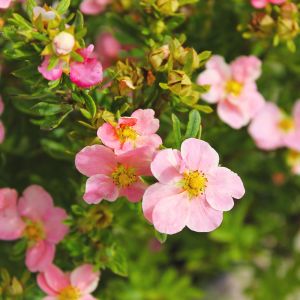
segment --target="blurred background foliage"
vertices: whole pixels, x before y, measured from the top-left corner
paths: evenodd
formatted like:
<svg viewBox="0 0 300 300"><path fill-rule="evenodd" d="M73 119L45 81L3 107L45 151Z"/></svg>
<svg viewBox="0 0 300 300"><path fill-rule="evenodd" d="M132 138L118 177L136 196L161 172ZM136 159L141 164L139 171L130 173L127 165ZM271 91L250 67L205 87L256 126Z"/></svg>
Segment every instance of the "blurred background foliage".
<svg viewBox="0 0 300 300"><path fill-rule="evenodd" d="M122 199L114 203L104 203L96 207L86 205L82 199L85 179L75 170L73 156L85 143L80 137L71 134L78 125L72 116L66 119L61 126L51 131L42 130L31 122L34 115L23 114L24 109L14 99L11 87L31 90L29 86L24 86L10 73L17 67L12 63L5 63L0 51L0 59L3 66L0 90L6 105L5 113L2 118L6 128L6 141L0 148L0 186L16 188L20 193L27 186L34 183L41 185L51 193L56 204L66 208L69 214L70 233L64 242L60 244L55 262L66 271L83 262L92 262L103 269L101 281L95 295L103 300L175 300L222 299L289 300L300 300L300 178L291 174L285 162L285 151L263 152L257 149L245 129L236 131L221 122L214 112L210 114L202 114L202 138L210 143L220 154L221 163L238 173L243 180L246 188L246 196L238 202L231 212L227 213L220 228L209 234L198 234L185 229L182 233L168 237L166 243L160 243L152 228L143 218L140 205L133 205ZM300 65L299 50L292 54L284 44L274 48L270 41L251 39L245 40L237 29L238 25L248 23L253 9L247 0L200 0L196 5L186 7L187 20L176 28L175 33L185 33L187 37L185 45L193 47L198 51L210 50L214 54L220 54L230 61L238 56L253 54L263 59L263 73L258 82L259 89L266 99L276 102L288 112L299 97ZM2 290L9 289L15 292L9 299L41 299L42 295L35 283L35 275L29 275L25 271L22 242L0 242L0 286ZM85 40L92 43L100 32L113 29L121 43L141 45L141 34L134 35L112 18L110 12L97 16L85 17L88 32ZM174 142L170 136L171 116L170 110L161 120L160 133L166 145L175 147ZM96 131L80 127L77 132L93 137ZM176 111L184 129L188 115ZM71 9L75 11L79 3L74 0ZM300 50L300 39L295 39L296 47ZM132 55L142 56L137 49Z"/></svg>

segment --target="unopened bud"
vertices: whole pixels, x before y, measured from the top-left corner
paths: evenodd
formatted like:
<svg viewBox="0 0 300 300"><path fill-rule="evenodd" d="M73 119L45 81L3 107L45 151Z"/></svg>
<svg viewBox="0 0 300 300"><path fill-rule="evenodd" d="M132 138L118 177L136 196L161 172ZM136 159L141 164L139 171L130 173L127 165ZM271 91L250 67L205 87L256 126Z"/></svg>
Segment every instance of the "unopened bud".
<svg viewBox="0 0 300 300"><path fill-rule="evenodd" d="M75 40L73 35L67 32L63 31L56 35L53 41L53 46L54 50L57 55L66 55L70 53L73 49L75 44Z"/></svg>
<svg viewBox="0 0 300 300"><path fill-rule="evenodd" d="M166 15L170 15L174 13L178 10L179 6L179 1L177 0L157 0L156 3L157 6L160 12Z"/></svg>
<svg viewBox="0 0 300 300"><path fill-rule="evenodd" d="M170 53L169 46L167 45L165 45L161 47L152 51L149 56L149 60L151 64L155 70L163 70L167 64Z"/></svg>
<svg viewBox="0 0 300 300"><path fill-rule="evenodd" d="M187 96L191 93L192 89L192 83L190 79L187 74L183 71L179 70L172 70L168 75L168 86L171 91L175 94L184 97L182 96Z"/></svg>

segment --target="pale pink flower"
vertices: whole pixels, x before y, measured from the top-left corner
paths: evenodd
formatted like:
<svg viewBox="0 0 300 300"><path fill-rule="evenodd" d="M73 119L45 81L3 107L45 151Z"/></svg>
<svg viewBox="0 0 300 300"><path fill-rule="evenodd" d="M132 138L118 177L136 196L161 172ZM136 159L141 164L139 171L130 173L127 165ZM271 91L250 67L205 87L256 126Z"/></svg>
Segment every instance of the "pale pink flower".
<svg viewBox="0 0 300 300"><path fill-rule="evenodd" d="M121 50L122 50L122 46L119 42L112 34L108 32L105 32L100 34L97 38L96 45L96 52L99 58L104 69L105 69L111 66L118 58Z"/></svg>
<svg viewBox="0 0 300 300"><path fill-rule="evenodd" d="M159 120L154 117L155 112L151 109L139 109L132 113L131 117L122 117L119 119L117 124L104 123L98 130L97 135L101 140L103 144L115 150L116 153L123 153L130 150L146 146L153 148L153 150L157 149L162 143L161 138L156 133L159 128Z"/></svg>
<svg viewBox="0 0 300 300"><path fill-rule="evenodd" d="M100 272L95 272L92 265L88 264L85 264L78 267L70 273L65 273L57 267L53 265L49 266L45 271L37 276L37 282L39 286L48 296L43 298L43 300L97 300L90 294L95 291L98 285L100 277Z"/></svg>
<svg viewBox="0 0 300 300"><path fill-rule="evenodd" d="M85 88L89 88L102 82L103 78L103 72L101 63L95 58L93 53L94 45L90 45L86 48L76 51L84 58L84 62L76 62L74 61L70 63L70 78L73 83L80 87Z"/></svg>
<svg viewBox="0 0 300 300"><path fill-rule="evenodd" d="M32 185L25 189L17 204L17 194L15 190L5 189L2 190L2 200L0 200L0 224L2 224L0 231L0 239L9 240L14 240L23 237L28 240L28 246L26 254L26 266L31 272L42 271L52 263L55 253L55 245L61 241L68 231L68 227L62 223L67 217L64 209L53 206L53 201L51 196L41 187L37 185Z"/></svg>
<svg viewBox="0 0 300 300"><path fill-rule="evenodd" d="M275 104L270 102L266 104L253 120L250 125L248 129L249 133L254 140L257 146L258 147L265 150L272 150L283 147L288 147L300 151L300 101L298 100L295 105L293 111L293 116L291 117L284 112Z"/></svg>
<svg viewBox="0 0 300 300"><path fill-rule="evenodd" d="M259 9L263 8L268 4L280 5L286 2L286 0L251 0L251 3L253 7Z"/></svg>
<svg viewBox="0 0 300 300"><path fill-rule="evenodd" d="M200 74L196 82L201 85L210 85L210 88L208 92L202 95L203 99L210 103L218 103L217 112L220 118L226 123L233 128L238 129L246 125L257 113L263 106L265 101L262 95L258 92L257 87L255 82L261 73L261 62L256 56L242 56L233 61L230 65L226 64L223 57L215 55L206 63L206 70Z"/></svg>
<svg viewBox="0 0 300 300"><path fill-rule="evenodd" d="M11 0L0 0L0 9L5 9L9 8L9 7L13 1Z"/></svg>
<svg viewBox="0 0 300 300"><path fill-rule="evenodd" d="M245 192L243 184L239 176L235 173L224 167L219 167L219 155L207 142L193 138L184 141L181 147L181 151L170 149L163 150L158 153L151 164L151 169L153 174L159 182L152 185L147 189L144 195L142 205L144 214L147 220L153 224L156 230L162 233L171 234L179 232L186 226L194 231L201 232L208 232L214 230L221 224L223 216L223 211L229 211L234 205L233 198L239 199L243 196Z"/></svg>
<svg viewBox="0 0 300 300"><path fill-rule="evenodd" d="M4 141L5 135L5 129L3 124L0 119L0 144ZM0 96L0 116L1 116L4 110L4 105L1 95Z"/></svg>
<svg viewBox="0 0 300 300"><path fill-rule="evenodd" d="M134 202L140 201L147 186L141 179L140 176L151 176L150 164L153 154L147 147L139 148L132 150L120 155L116 155L111 149L102 145L95 145L85 147L76 155L75 164L79 172L89 177L86 183L86 189L83 198L87 203L92 204L98 203L104 199L110 201L115 201L118 197L123 196L127 197L129 201Z"/></svg>
<svg viewBox="0 0 300 300"><path fill-rule="evenodd" d="M38 68L38 70L42 75L45 79L52 81L52 80L56 80L60 78L61 78L63 71L62 62L59 62L55 67L50 70L48 69L50 58L50 56L45 56L45 57L42 63Z"/></svg>
<svg viewBox="0 0 300 300"><path fill-rule="evenodd" d="M80 6L80 11L81 9L82 13L89 15L95 15L101 13L106 10L107 4L108 6L111 2L111 0L83 0L83 1Z"/></svg>

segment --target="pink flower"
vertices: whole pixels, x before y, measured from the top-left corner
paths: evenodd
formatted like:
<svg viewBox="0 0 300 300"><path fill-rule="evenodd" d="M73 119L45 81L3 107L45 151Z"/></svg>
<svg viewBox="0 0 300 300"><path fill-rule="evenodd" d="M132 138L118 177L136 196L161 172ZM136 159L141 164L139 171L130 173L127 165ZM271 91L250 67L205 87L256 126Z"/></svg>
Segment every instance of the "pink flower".
<svg viewBox="0 0 300 300"><path fill-rule="evenodd" d="M102 64L104 69L108 68L110 66L118 59L120 51L122 50L122 46L119 42L111 33L107 32L100 34L97 39L96 46L96 52Z"/></svg>
<svg viewBox="0 0 300 300"><path fill-rule="evenodd" d="M151 164L151 169L153 174L159 182L152 185L147 189L144 195L142 205L144 214L147 220L153 224L156 230L162 233L171 234L179 232L186 226L194 231L201 232L208 232L214 230L221 224L223 216L223 211L229 211L234 205L233 198L239 199L243 196L245 192L243 184L239 176L235 173L224 167L219 167L219 157L216 151L207 143L201 140L191 138L184 141L181 147L181 151L170 149L163 150L158 153Z"/></svg>
<svg viewBox="0 0 300 300"><path fill-rule="evenodd" d="M151 176L150 165L153 153L146 147L136 149L117 156L111 149L101 145L86 146L76 155L75 164L79 172L89 177L86 184L86 190L83 199L90 204L95 204L105 199L109 201L115 201L118 197L123 196L127 197L129 201L136 202L141 199L146 188L146 184L141 180L140 176Z"/></svg>
<svg viewBox="0 0 300 300"><path fill-rule="evenodd" d="M12 0L0 0L0 9L5 9L9 8L10 4L11 6Z"/></svg>
<svg viewBox="0 0 300 300"><path fill-rule="evenodd" d="M90 45L86 48L78 50L78 53L84 58L84 62L71 62L70 67L70 78L73 83L80 87L85 88L89 88L100 83L103 78L103 72L101 63L97 59L93 57L94 46Z"/></svg>
<svg viewBox="0 0 300 300"><path fill-rule="evenodd" d="M48 70L49 63L50 59L50 56L45 56L45 57L42 63L38 68L38 70L42 75L44 78L51 81L52 80L56 80L60 78L61 78L63 72L62 63L63 62L59 62L55 67L50 70Z"/></svg>
<svg viewBox="0 0 300 300"><path fill-rule="evenodd" d="M251 3L253 7L258 9L263 8L269 3L272 4L276 5L280 5L286 2L286 0L251 0Z"/></svg>
<svg viewBox="0 0 300 300"><path fill-rule="evenodd" d="M5 135L5 129L3 124L0 120L0 144L4 141ZM2 98L0 95L0 116L1 116L4 110L4 104L2 100Z"/></svg>
<svg viewBox="0 0 300 300"><path fill-rule="evenodd" d="M100 272L93 271L93 266L89 264L84 264L74 270L70 273L64 273L57 267L53 265L49 266L44 272L39 274L37 278L37 282L39 286L48 296L43 298L45 300L97 300L90 294L96 290L100 277Z"/></svg>
<svg viewBox="0 0 300 300"><path fill-rule="evenodd" d="M265 150L273 150L282 147L288 147L300 151L300 100L298 100L295 105L293 111L293 116L292 118L287 115L276 106L276 104L269 102L264 107L257 115L253 120L248 129L249 133L254 140L257 146L258 147Z"/></svg>
<svg viewBox="0 0 300 300"><path fill-rule="evenodd" d="M139 109L132 113L131 117L121 117L117 124L104 123L98 130L97 134L103 143L105 145L115 150L116 153L123 153L130 150L146 146L156 149L162 144L162 140L156 133L159 127L159 120L154 117L155 112L151 109Z"/></svg>
<svg viewBox="0 0 300 300"><path fill-rule="evenodd" d="M53 206L53 201L51 196L41 187L37 185L31 185L24 191L17 204L17 195L16 191L8 189L2 189L2 200L0 206L0 224L6 224L1 226L0 235L0 239L9 240L14 240L23 237L28 240L28 246L26 256L26 265L31 272L42 271L52 263L55 253L55 245L61 241L69 230L63 223L67 216L64 209Z"/></svg>
<svg viewBox="0 0 300 300"><path fill-rule="evenodd" d="M233 61L230 65L227 65L222 56L214 56L206 63L206 70L200 74L196 82L201 85L210 85L210 90L206 93L202 95L204 100L210 103L218 103L217 112L220 118L226 123L233 128L238 129L247 124L257 113L263 106L265 101L261 94L257 91L257 87L255 81L261 74L261 61L254 56L242 56Z"/></svg>
<svg viewBox="0 0 300 300"><path fill-rule="evenodd" d="M95 15L103 12L104 11L105 11L107 5L110 4L111 0L83 0L83 1L80 6L80 10L85 14L91 15Z"/></svg>

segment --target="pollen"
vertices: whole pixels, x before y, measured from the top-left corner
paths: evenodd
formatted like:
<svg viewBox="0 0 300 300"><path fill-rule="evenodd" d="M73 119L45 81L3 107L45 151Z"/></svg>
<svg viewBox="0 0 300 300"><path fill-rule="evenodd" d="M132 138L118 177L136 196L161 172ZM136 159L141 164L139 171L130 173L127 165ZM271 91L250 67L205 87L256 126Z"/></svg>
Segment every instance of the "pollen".
<svg viewBox="0 0 300 300"><path fill-rule="evenodd" d="M136 131L132 128L129 126L121 126L117 131L118 136L121 141L122 142L126 142L128 140L135 141L137 139L138 135Z"/></svg>
<svg viewBox="0 0 300 300"><path fill-rule="evenodd" d="M203 194L205 190L207 182L207 178L205 176L202 172L194 171L190 171L192 172L185 172L183 176L183 184L182 186L184 190L186 190L191 198L196 197Z"/></svg>
<svg viewBox="0 0 300 300"><path fill-rule="evenodd" d="M72 286L68 286L62 290L61 291L58 296L58 300L79 300L81 296L79 289Z"/></svg>
<svg viewBox="0 0 300 300"><path fill-rule="evenodd" d="M287 116L285 116L279 121L278 126L282 131L287 132L292 131L290 130L294 129L295 125L293 119Z"/></svg>
<svg viewBox="0 0 300 300"><path fill-rule="evenodd" d="M226 87L225 88L227 93L230 94L234 95L235 96L239 96L243 88L243 85L239 82L234 80L230 80L226 83Z"/></svg>
<svg viewBox="0 0 300 300"><path fill-rule="evenodd" d="M125 166L120 164L115 170L112 174L112 178L115 184L119 187L127 187L137 181L137 176L134 168L128 167Z"/></svg>
<svg viewBox="0 0 300 300"><path fill-rule="evenodd" d="M30 242L34 242L35 243L44 239L45 238L45 234L44 229L41 223L32 221L30 220L25 220L26 224L27 224L24 231L24 235Z"/></svg>

